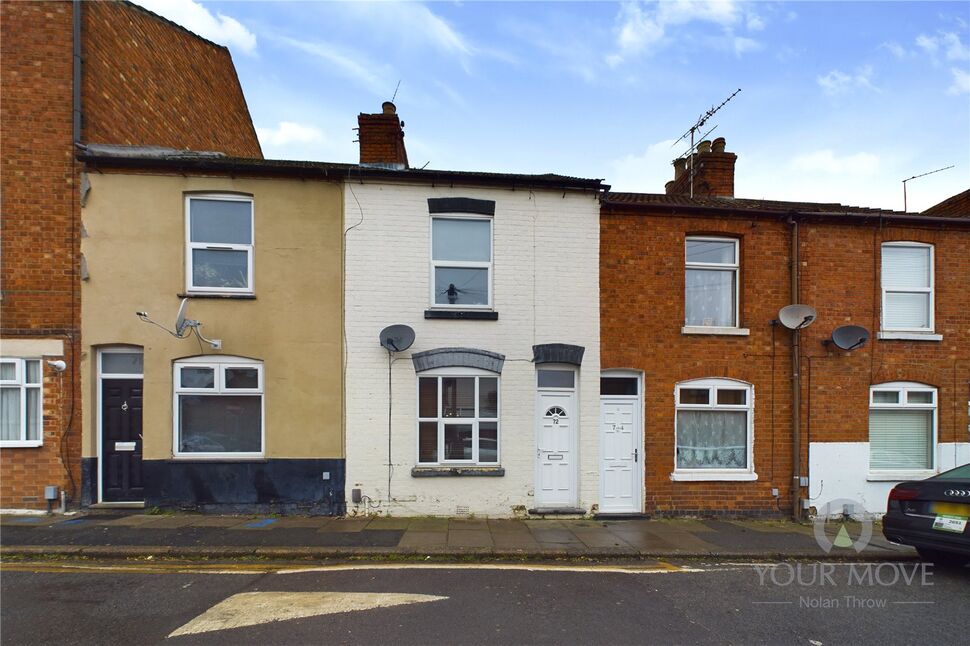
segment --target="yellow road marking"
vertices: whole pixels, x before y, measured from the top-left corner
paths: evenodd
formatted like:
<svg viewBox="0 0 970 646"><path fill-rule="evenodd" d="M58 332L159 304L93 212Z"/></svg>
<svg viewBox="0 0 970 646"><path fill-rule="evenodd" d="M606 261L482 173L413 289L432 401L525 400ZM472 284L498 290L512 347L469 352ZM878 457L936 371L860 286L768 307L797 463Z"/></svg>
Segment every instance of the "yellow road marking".
<svg viewBox="0 0 970 646"><path fill-rule="evenodd" d="M675 565L662 561L647 565L592 565L509 563L364 563L348 563L321 565L263 564L241 563L219 564L165 563L102 564L39 563L35 562L0 563L0 571L56 573L80 573L187 574L265 574L270 573L284 575L317 572L328 572L366 570L495 570L545 572L644 574L687 573L707 571L701 569Z"/></svg>

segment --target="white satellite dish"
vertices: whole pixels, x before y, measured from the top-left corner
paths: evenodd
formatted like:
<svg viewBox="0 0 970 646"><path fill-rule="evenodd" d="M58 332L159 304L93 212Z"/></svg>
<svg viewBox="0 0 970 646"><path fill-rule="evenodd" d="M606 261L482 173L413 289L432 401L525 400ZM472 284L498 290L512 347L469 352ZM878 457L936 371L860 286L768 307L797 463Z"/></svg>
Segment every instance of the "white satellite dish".
<svg viewBox="0 0 970 646"><path fill-rule="evenodd" d="M816 319L817 315L816 310L810 306L801 304L793 304L785 307L780 310L778 316L780 322L787 328L794 330L800 330L810 325Z"/></svg>
<svg viewBox="0 0 970 646"><path fill-rule="evenodd" d="M180 339L183 335L186 327L188 327L186 323L186 313L188 300L187 298L183 298L179 307L175 323L175 333Z"/></svg>

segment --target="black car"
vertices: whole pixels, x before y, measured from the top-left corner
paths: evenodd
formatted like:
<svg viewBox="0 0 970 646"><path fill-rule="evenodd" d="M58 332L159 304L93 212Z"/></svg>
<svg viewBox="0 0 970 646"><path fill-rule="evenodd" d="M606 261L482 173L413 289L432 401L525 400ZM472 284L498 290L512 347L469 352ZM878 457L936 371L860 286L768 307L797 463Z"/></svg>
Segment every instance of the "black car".
<svg viewBox="0 0 970 646"><path fill-rule="evenodd" d="M970 513L970 463L945 472L922 481L903 482L895 486L889 494L887 513L883 517L883 534L890 542L914 546L922 559L942 565L962 566L970 562L970 532L968 528Z"/></svg>

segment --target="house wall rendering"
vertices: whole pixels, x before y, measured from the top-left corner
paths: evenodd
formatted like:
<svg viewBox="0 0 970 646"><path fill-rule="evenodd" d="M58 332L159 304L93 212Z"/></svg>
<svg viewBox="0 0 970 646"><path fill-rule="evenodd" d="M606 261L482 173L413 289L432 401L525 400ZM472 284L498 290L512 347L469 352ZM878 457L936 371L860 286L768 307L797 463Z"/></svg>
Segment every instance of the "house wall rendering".
<svg viewBox="0 0 970 646"><path fill-rule="evenodd" d="M0 128L4 152L0 172L2 208L2 303L0 307L0 352L5 360L5 397L24 398L24 407L5 431L0 446L0 508L43 508L45 485L65 492L70 503L79 503L81 475L81 420L79 290L80 197L76 142L201 148L239 155L260 156L259 145L227 50L128 2L4 2L0 3L0 93L4 99ZM35 365L43 372L38 385L24 381ZM33 387L40 386L42 407L35 412ZM65 361L64 372L53 371L47 361ZM80 74L81 88L74 88L75 68ZM75 10L80 41L74 42ZM35 413L43 427L30 427ZM82 101L73 102L76 89Z"/></svg>
<svg viewBox="0 0 970 646"><path fill-rule="evenodd" d="M268 508L337 514L343 499L341 289L342 190L339 183L280 178L90 173L91 191L82 214L87 235L81 244L90 274L82 289L84 452L90 499L101 501L114 473L99 457L114 450L106 431L111 413L104 373L115 371L98 364L99 353L128 348L143 353L143 444L129 447L143 454L144 504L222 510ZM228 229L222 206L247 208L252 200L252 265L246 293L195 293L192 282L207 278L206 271L221 272L229 260L198 255L197 243L209 232ZM141 311L170 329L188 288L188 318L202 322L201 335L223 342L218 352L190 334L180 339L138 318ZM208 365L217 362L261 368L261 379L234 391L229 373L217 365L215 378ZM200 400L224 395L229 406L216 412L202 410ZM190 207L210 219L186 222ZM207 370L209 384L192 379ZM240 398L259 395L262 405ZM239 439L252 429L252 443ZM197 197L203 205L188 206Z"/></svg>
<svg viewBox="0 0 970 646"><path fill-rule="evenodd" d="M346 254L347 414L346 421L348 514L513 516L542 505L537 497L537 433L546 410L557 429L573 428L575 444L560 453L541 453L560 460L568 492L554 502L577 513L594 510L598 504L599 344L598 301L598 206L596 192L489 187L425 181L409 183L404 171L400 181L350 180L346 186ZM460 293L478 284L472 277L437 282L433 297L435 255L450 252L432 249L434 216L478 218L483 232L491 231L491 298L487 306L460 308L453 318L438 318L454 311L445 297L450 283ZM498 379L497 439L484 440L490 422L477 421L481 442L476 463L471 442L472 417L492 417L481 391L478 404L454 405L454 378L465 378ZM550 399L562 395L562 418L537 390L537 372L544 367L575 371L575 384L569 391L551 391ZM580 365L535 364L533 345L565 343L585 348ZM388 383L388 353L379 343L379 332L393 323L412 326L417 338L407 351L393 354ZM487 371L466 366L426 370L425 352L458 347L463 355L482 358ZM494 214L476 216L460 210L466 199L494 204ZM429 411L419 404L419 381L427 378L430 396ZM428 201L444 199L459 206L436 210ZM504 355L504 363L487 354L471 354L464 350ZM462 320L464 315L488 317L495 320Z"/></svg>

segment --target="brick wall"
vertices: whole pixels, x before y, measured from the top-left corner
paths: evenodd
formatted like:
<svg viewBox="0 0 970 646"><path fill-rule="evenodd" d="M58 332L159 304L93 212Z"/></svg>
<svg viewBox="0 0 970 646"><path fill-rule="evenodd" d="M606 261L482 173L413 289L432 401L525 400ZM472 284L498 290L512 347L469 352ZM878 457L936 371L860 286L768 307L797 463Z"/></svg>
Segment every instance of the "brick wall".
<svg viewBox="0 0 970 646"><path fill-rule="evenodd" d="M68 371L55 377L45 368L44 446L37 448L7 448L0 451L0 508L42 507L44 485L57 484L79 498L80 464L79 320L78 284L80 224L72 125L73 65L71 2L5 2L0 3L0 90L3 157L0 165L2 228L0 331L5 339L62 339ZM130 4L107 2L83 3L84 99L84 137L101 143L148 144L220 150L237 155L260 156L260 150L228 52ZM190 104L201 108L194 111L183 109ZM66 429L67 446L60 446Z"/></svg>
<svg viewBox="0 0 970 646"><path fill-rule="evenodd" d="M93 2L84 4L83 21L84 80L83 85L84 124L83 139L89 143L150 144L198 150L214 150L241 157L263 157L228 49L205 40L165 20L131 4L120 2Z"/></svg>
<svg viewBox="0 0 970 646"><path fill-rule="evenodd" d="M637 368L645 373L646 512L656 513L788 514L791 491L791 444L790 331L769 325L780 308L796 300L818 309L818 321L802 332L801 474L806 474L809 442L868 441L868 388L872 384L895 380L918 381L939 386L939 442L967 442L967 405L970 374L970 293L970 228L945 230L932 226L913 228L849 224L830 219L804 222L800 234L801 293L797 300L789 295L790 227L779 218L679 216L647 207L604 207L601 223L601 316L602 368ZM754 465L757 482L674 482L669 478L674 466L674 389L676 382L701 377L728 377L754 384ZM684 237L693 234L725 235L741 239L740 325L751 330L748 337L682 335L684 316ZM876 340L879 323L879 244L884 240L915 240L936 244L936 326L944 342ZM835 327L852 323L872 330L874 339L862 349L847 353L822 345ZM777 502L771 494L772 487L781 490Z"/></svg>
<svg viewBox="0 0 970 646"><path fill-rule="evenodd" d="M408 162L404 141L403 125L396 113L396 109L392 103L384 102L384 112L380 114L369 114L361 113L358 117L358 134L361 164L402 164L407 168Z"/></svg>

